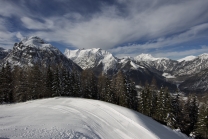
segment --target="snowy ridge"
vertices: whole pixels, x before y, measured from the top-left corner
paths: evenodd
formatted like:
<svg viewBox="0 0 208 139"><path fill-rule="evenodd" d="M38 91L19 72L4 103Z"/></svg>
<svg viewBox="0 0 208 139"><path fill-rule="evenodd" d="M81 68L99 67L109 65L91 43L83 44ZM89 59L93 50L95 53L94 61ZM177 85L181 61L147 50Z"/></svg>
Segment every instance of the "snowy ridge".
<svg viewBox="0 0 208 139"><path fill-rule="evenodd" d="M95 100L72 98L65 98L57 97L59 98L54 98L31 101L16 104L8 105L1 105L0 107L1 111L0 116L0 137L3 138L68 138L103 139L109 139L113 138L120 139L138 139L136 138L145 139L184 139L188 138L188 137L179 132L175 132L169 128L160 124L149 117L146 116L132 110L123 107L108 103L100 101Z"/></svg>
<svg viewBox="0 0 208 139"><path fill-rule="evenodd" d="M195 56L188 56L181 59L176 60L179 62L186 61L191 61L195 59L197 57Z"/></svg>
<svg viewBox="0 0 208 139"><path fill-rule="evenodd" d="M98 66L101 65L103 66L103 70L105 73L110 69L115 69L117 64L117 59L110 53L106 51L99 48L93 48L91 49L84 49L72 50L66 49L64 53L66 57L67 57L72 60L76 63L83 69L93 68Z"/></svg>
<svg viewBox="0 0 208 139"><path fill-rule="evenodd" d="M138 65L131 61L130 63L134 69L145 68L143 67L139 65Z"/></svg>
<svg viewBox="0 0 208 139"><path fill-rule="evenodd" d="M204 53L198 56L200 59L208 59L208 53Z"/></svg>
<svg viewBox="0 0 208 139"><path fill-rule="evenodd" d="M156 58L154 57L150 54L145 54L143 53L139 55L135 57L134 56L134 60L139 61L152 61L164 59L169 59L167 58Z"/></svg>

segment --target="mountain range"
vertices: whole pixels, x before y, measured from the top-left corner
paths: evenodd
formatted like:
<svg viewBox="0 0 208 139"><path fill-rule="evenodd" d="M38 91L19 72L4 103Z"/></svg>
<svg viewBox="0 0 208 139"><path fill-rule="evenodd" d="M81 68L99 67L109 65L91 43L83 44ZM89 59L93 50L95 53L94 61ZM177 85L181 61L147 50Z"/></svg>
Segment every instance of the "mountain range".
<svg viewBox="0 0 208 139"><path fill-rule="evenodd" d="M84 49L72 50L66 49L64 54L55 47L36 36L25 38L19 42L14 44L12 50L6 50L2 48L0 50L0 59L1 65L5 64L6 62L10 63L12 67L17 66L21 66L21 67L37 65L44 66L50 66L54 67L58 66L62 68L66 68L71 71L76 70L81 71L87 69L91 69L98 77L100 74L104 74L110 77L115 75L120 69L124 73L133 81L137 84L143 85L146 83L150 84L153 79L156 80L158 87L163 86L167 86L171 90L176 90L177 88L187 93L192 92L208 92L208 54L206 53L202 54L198 56L189 56L182 59L176 60L165 58L156 58L148 54L141 54L135 57L118 58L109 52L100 48Z"/></svg>
<svg viewBox="0 0 208 139"><path fill-rule="evenodd" d="M144 85L145 82L151 83L151 79L155 78L158 86L167 86L172 90L176 89L176 84L181 91L190 92L204 92L208 91L207 85L208 81L207 73L208 69L208 54L206 53L202 54L198 56L189 56L178 60L174 60L166 58L156 58L149 54L141 54L135 57L126 57L120 59L114 56L109 52L106 51L99 48L93 48L91 49L84 49L72 50L66 49L64 53L66 57L67 57L73 61L77 64L83 69L91 69L98 75L102 73L110 76L116 74L120 69L126 74L137 84L141 83Z"/></svg>

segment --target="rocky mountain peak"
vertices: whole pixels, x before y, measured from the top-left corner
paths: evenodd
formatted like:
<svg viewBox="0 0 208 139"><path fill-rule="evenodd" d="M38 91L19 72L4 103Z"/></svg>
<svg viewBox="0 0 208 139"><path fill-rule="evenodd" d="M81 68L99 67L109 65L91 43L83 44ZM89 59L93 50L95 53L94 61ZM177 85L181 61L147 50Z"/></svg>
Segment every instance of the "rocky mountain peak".
<svg viewBox="0 0 208 139"><path fill-rule="evenodd" d="M90 49L84 49L72 50L66 49L64 53L66 57L70 58L71 59L76 63L83 69L86 69L98 67L101 68L101 72L103 72L107 73L109 69L110 70L111 70L115 69L118 62L117 63L117 58L112 55L112 54L105 50L103 50L99 48L94 48Z"/></svg>
<svg viewBox="0 0 208 139"><path fill-rule="evenodd" d="M81 70L81 68L74 63L74 62L67 58L55 47L48 43L47 43L42 39L36 36L32 36L32 37L25 38L21 41L17 43L15 43L13 49L5 59L4 62L8 62L11 63L12 66L19 66L23 67L28 66L32 66L35 64L42 66L48 66L48 65L56 67L59 66L72 70L73 69Z"/></svg>

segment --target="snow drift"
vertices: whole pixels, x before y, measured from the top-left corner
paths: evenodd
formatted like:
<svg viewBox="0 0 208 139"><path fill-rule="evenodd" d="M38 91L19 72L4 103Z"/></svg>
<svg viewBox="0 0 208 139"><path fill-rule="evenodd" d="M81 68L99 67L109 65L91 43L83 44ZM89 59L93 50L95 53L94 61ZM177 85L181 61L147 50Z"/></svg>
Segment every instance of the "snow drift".
<svg viewBox="0 0 208 139"><path fill-rule="evenodd" d="M188 138L184 135L173 131L169 128L160 124L152 119L139 113L129 109L123 107L100 101L94 100L74 98L66 98L58 97L56 98L44 99L25 102L16 104L4 105L0 105L0 138L51 138L90 139L153 139L157 138L166 139L177 139Z"/></svg>

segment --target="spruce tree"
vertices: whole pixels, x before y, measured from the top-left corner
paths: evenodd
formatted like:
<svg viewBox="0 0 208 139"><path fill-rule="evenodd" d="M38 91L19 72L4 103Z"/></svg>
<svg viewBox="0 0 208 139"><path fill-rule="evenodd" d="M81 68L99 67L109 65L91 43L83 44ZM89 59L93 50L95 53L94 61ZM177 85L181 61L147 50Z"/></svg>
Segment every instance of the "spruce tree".
<svg viewBox="0 0 208 139"><path fill-rule="evenodd" d="M147 98L146 94L146 89L142 89L142 90L139 95L138 107L138 111L141 113L146 114L146 108L147 104L146 106L147 100L146 96Z"/></svg>
<svg viewBox="0 0 208 139"><path fill-rule="evenodd" d="M66 69L63 69L62 74L62 85L61 83L62 90L61 95L64 96L71 96L71 89L70 91L71 88L69 73Z"/></svg>
<svg viewBox="0 0 208 139"><path fill-rule="evenodd" d="M4 68L3 66L0 74L1 81L0 84L0 103L7 102L5 103L12 102L13 102L13 83L12 76L11 67L9 63L7 62Z"/></svg>
<svg viewBox="0 0 208 139"><path fill-rule="evenodd" d="M105 101L108 102L113 103L115 99L115 95L112 89L111 82L111 80L107 77L105 81L104 92L105 90Z"/></svg>
<svg viewBox="0 0 208 139"><path fill-rule="evenodd" d="M61 84L60 80L59 71L57 67L53 75L52 89L53 93L52 95L53 97L56 96L61 96L61 89L60 82Z"/></svg>
<svg viewBox="0 0 208 139"><path fill-rule="evenodd" d="M176 129L181 127L181 121L183 116L182 113L182 109L180 97L180 95L177 91L176 97L175 95L172 99L171 106L171 111L168 118L168 126L172 128L175 128Z"/></svg>
<svg viewBox="0 0 208 139"><path fill-rule="evenodd" d="M70 85L71 89L70 89L72 92L72 96L77 97L82 97L82 88L81 83L80 76L79 72L75 71L70 74L71 75L70 78Z"/></svg>
<svg viewBox="0 0 208 139"><path fill-rule="evenodd" d="M196 125L198 118L199 105L198 104L197 97L195 96L194 95L191 99L189 110L190 125L189 130L188 129L189 134L193 131Z"/></svg>
<svg viewBox="0 0 208 139"><path fill-rule="evenodd" d="M98 100L102 100L105 101L106 99L105 100L106 94L106 88L107 90L106 83L106 79L107 81L106 77L107 76L105 76L101 74L100 76L99 74L98 81L98 87L97 85L98 91Z"/></svg>
<svg viewBox="0 0 208 139"><path fill-rule="evenodd" d="M43 90L44 84L42 71L40 69L39 65L35 64L33 64L35 65L29 68L28 80L29 88L30 88L29 92L30 92L28 97L30 98L28 99L33 99L42 98L43 96Z"/></svg>
<svg viewBox="0 0 208 139"><path fill-rule="evenodd" d="M28 74L27 69L24 69L24 70L18 66L15 66L13 72L13 83L14 89L13 94L14 102L20 102L28 100L28 96L30 92L28 91L30 90L28 82Z"/></svg>
<svg viewBox="0 0 208 139"><path fill-rule="evenodd" d="M204 104L200 107L199 111L198 120L195 127L196 127L195 132L196 137L201 138L207 139L208 137L208 107Z"/></svg>
<svg viewBox="0 0 208 139"><path fill-rule="evenodd" d="M52 91L53 83L53 73L50 66L48 66L46 74L46 85L45 83L46 87L46 91L45 96L47 97L51 97L53 93L52 94L53 90Z"/></svg>
<svg viewBox="0 0 208 139"><path fill-rule="evenodd" d="M137 92L135 87L135 83L134 83L130 81L128 81L128 86L129 88L127 92L128 102L128 108L132 109L137 110L137 102L138 104L137 99Z"/></svg>
<svg viewBox="0 0 208 139"><path fill-rule="evenodd" d="M115 78L114 82L115 82L114 86L115 88L114 90L115 94L116 104L126 107L128 107L128 103L127 90L127 86L128 84L127 79L121 71L119 71Z"/></svg>

